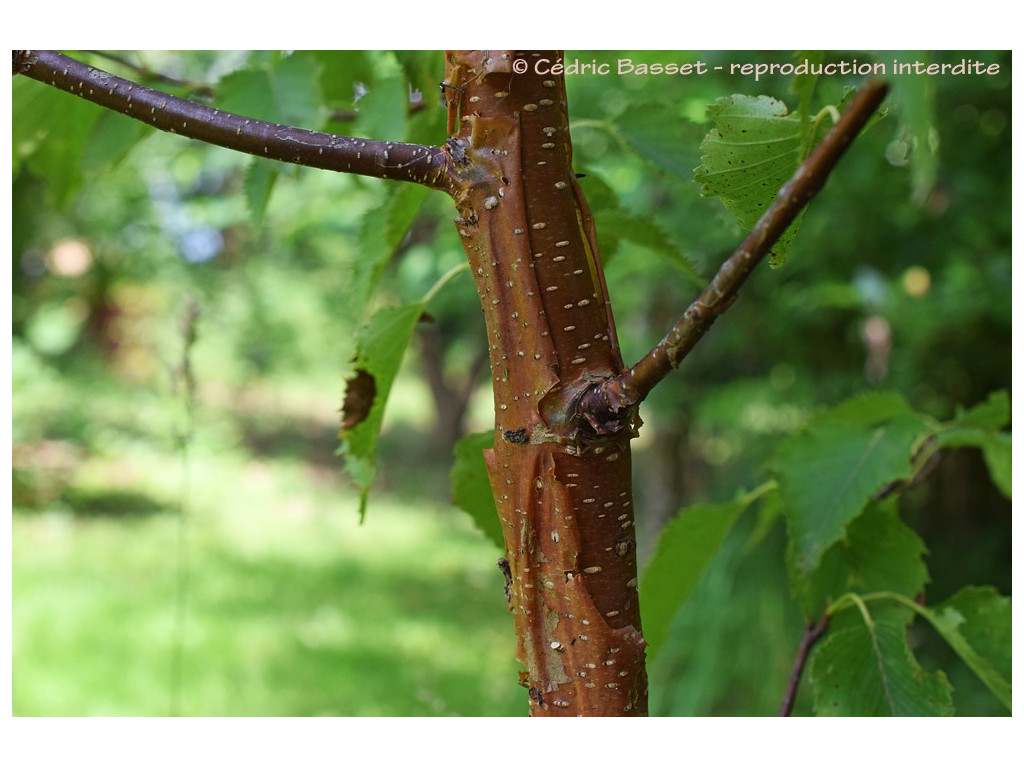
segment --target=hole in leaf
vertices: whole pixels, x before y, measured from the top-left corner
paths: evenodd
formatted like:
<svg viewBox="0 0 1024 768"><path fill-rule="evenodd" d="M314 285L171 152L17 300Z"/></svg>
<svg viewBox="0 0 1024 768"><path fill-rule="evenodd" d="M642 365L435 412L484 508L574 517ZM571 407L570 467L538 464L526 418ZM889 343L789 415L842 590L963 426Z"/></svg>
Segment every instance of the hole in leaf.
<svg viewBox="0 0 1024 768"><path fill-rule="evenodd" d="M376 393L376 387L375 378L365 370L359 369L354 375L346 381L346 391L342 411L342 430L347 431L352 429L365 420L372 407Z"/></svg>

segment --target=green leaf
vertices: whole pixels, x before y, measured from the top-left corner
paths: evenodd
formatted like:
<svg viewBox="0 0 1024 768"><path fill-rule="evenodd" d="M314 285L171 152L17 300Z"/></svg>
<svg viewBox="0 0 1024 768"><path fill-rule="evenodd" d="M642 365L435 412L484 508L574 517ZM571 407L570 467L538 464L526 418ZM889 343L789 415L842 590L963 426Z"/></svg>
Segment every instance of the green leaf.
<svg viewBox="0 0 1024 768"><path fill-rule="evenodd" d="M606 264L617 253L621 241L628 241L646 248L663 258L696 285L702 287L706 284L697 272L693 263L676 243L671 239L653 216L632 212L621 206L617 194L596 175L590 175L583 183L587 200L595 220L602 256Z"/></svg>
<svg viewBox="0 0 1024 768"><path fill-rule="evenodd" d="M483 452L493 446L494 435L493 430L464 436L455 447L455 461L451 473L454 504L470 515L477 527L502 550L504 550L504 539L491 487L488 478Z"/></svg>
<svg viewBox="0 0 1024 768"><path fill-rule="evenodd" d="M930 674L921 668L908 647L905 627L898 623L875 622L865 615L865 622L830 633L816 650L810 672L816 714L838 716L932 716L953 714L952 689L942 671Z"/></svg>
<svg viewBox="0 0 1024 768"><path fill-rule="evenodd" d="M627 147L657 170L666 172L685 180L691 177L697 153L693 149L698 132L695 125L679 115L678 107L670 107L662 103L635 104L615 121L614 131Z"/></svg>
<svg viewBox="0 0 1024 768"><path fill-rule="evenodd" d="M359 99L356 105L358 115L353 131L354 135L375 139L395 141L406 141L406 123L409 96L407 80L400 72L393 76L375 79L366 94Z"/></svg>
<svg viewBox="0 0 1024 768"><path fill-rule="evenodd" d="M1000 431L1010 425L1011 417L1009 394L1005 391L998 391L991 394L986 401L966 411L960 411L949 427L939 432L936 437L936 445L943 447L975 447L981 449L991 477L995 485L1006 498L1012 498L1012 473L1011 458L1012 438L1009 433Z"/></svg>
<svg viewBox="0 0 1024 768"><path fill-rule="evenodd" d="M48 88L43 85L23 77L14 77L12 81L11 96L12 115L17 115L17 119L12 120L11 128L12 148L12 175L17 175L22 161L38 149L49 132L51 124L47 119L47 112L44 102L54 94L56 89Z"/></svg>
<svg viewBox="0 0 1024 768"><path fill-rule="evenodd" d="M368 490L376 475L376 449L388 398L406 349L425 310L438 291L457 275L468 270L468 264L462 263L440 277L420 302L397 307L386 307L379 310L363 326L357 336L354 372L346 382L346 391L342 411L341 444L337 453L344 455L346 471L360 487L360 519L364 519Z"/></svg>
<svg viewBox="0 0 1024 768"><path fill-rule="evenodd" d="M1003 495L1008 499L1012 499L1012 436L1008 433L984 429L966 428L953 428L939 433L936 437L936 444L943 447L975 447L981 449L992 481Z"/></svg>
<svg viewBox="0 0 1024 768"><path fill-rule="evenodd" d="M884 589L914 598L921 594L930 578L924 559L928 549L917 533L900 519L895 498L882 502L873 502L850 526L842 543L845 568L848 574L847 591L870 592Z"/></svg>
<svg viewBox="0 0 1024 768"><path fill-rule="evenodd" d="M852 591L862 593L886 590L913 599L923 591L929 579L924 559L927 550L919 536L899 518L895 496L883 502L873 502L850 524L844 537L827 550L817 568L808 573L797 566L794 543L791 539L787 552L787 564L793 590L807 620L817 618L827 603L833 603L842 595ZM908 621L913 614L901 608L900 615Z"/></svg>
<svg viewBox="0 0 1024 768"><path fill-rule="evenodd" d="M53 88L47 88L24 78L15 78L12 90L13 108L18 116L12 126L15 172L22 160L27 160L30 168L49 182L48 192L55 205L67 205L87 177L105 171L120 162L140 140L152 133L152 128L118 113L106 110Z"/></svg>
<svg viewBox="0 0 1024 768"><path fill-rule="evenodd" d="M244 181L244 192L246 201L255 224L258 226L262 225L273 187L279 175L280 163L259 158L253 158L246 171Z"/></svg>
<svg viewBox="0 0 1024 768"><path fill-rule="evenodd" d="M368 489L376 475L376 449L386 403L406 349L425 307L423 302L397 307L386 307L377 311L363 327L357 337L357 352L354 365L356 373L348 379L343 414L342 442L339 452L345 456L345 469L361 488L360 505L360 517L364 519Z"/></svg>
<svg viewBox="0 0 1024 768"><path fill-rule="evenodd" d="M359 239L360 257L355 264L352 296L364 303L373 291L384 268L401 244L430 192L427 188L416 184L390 184L385 189L385 200L380 207L369 211L365 214L360 225Z"/></svg>
<svg viewBox="0 0 1024 768"><path fill-rule="evenodd" d="M967 587L946 601L930 609L922 608L919 612L928 619L959 656L1006 707L1012 710L1011 667L1011 599L998 594L994 588Z"/></svg>
<svg viewBox="0 0 1024 768"><path fill-rule="evenodd" d="M1012 439L1010 435L1005 433L998 433L993 435L982 445L983 455L991 477L996 486L1007 499L1012 499L1012 462L1011 447Z"/></svg>
<svg viewBox="0 0 1024 768"><path fill-rule="evenodd" d="M440 107L440 92L438 87L439 77L444 70L444 53L436 50L394 51L394 53L410 87L419 91L424 104L428 107L435 108L426 110L444 116L446 124L446 110Z"/></svg>
<svg viewBox="0 0 1024 768"><path fill-rule="evenodd" d="M309 53L316 59L320 76L320 87L326 103L336 110L351 110L355 97L355 84L369 82L373 77L373 69L365 51L351 50L333 51L314 51Z"/></svg>
<svg viewBox="0 0 1024 768"><path fill-rule="evenodd" d="M409 116L407 122L406 141L410 143L429 144L438 144L447 134L447 118L446 111L441 108L432 109L428 107L417 111ZM426 97L428 104L431 104L432 94Z"/></svg>
<svg viewBox="0 0 1024 768"><path fill-rule="evenodd" d="M12 127L12 138L15 157L28 165L32 172L48 182L47 195L55 207L62 208L69 204L81 185L84 177L82 163L94 127L103 113L102 108L64 92L21 78L15 78L12 89L14 115L18 116Z"/></svg>
<svg viewBox="0 0 1024 768"><path fill-rule="evenodd" d="M801 160L802 125L798 116L790 115L784 103L765 96L754 97L734 95L719 99L708 106L707 117L715 123L715 129L708 133L701 145L701 165L696 169L694 180L702 186L702 196L718 196L745 230L751 230L773 201L780 189L796 170ZM799 216L783 234L772 250L771 262L775 267L782 263L799 225Z"/></svg>
<svg viewBox="0 0 1024 768"><path fill-rule="evenodd" d="M101 172L119 164L141 140L152 134L155 129L142 123L115 112L105 111L97 121L88 139L83 152L82 161L83 170L88 174Z"/></svg>
<svg viewBox="0 0 1024 768"><path fill-rule="evenodd" d="M892 392L869 392L857 395L818 415L814 420L819 423L842 422L868 427L881 424L899 416L915 414L902 396Z"/></svg>
<svg viewBox="0 0 1024 768"><path fill-rule="evenodd" d="M673 618L692 592L705 568L719 549L726 536L742 512L761 495L773 486L767 484L758 489L726 503L697 505L683 510L663 530L659 537L654 555L644 570L640 584L640 591L643 595L641 606L645 638L648 643L648 655L651 659L660 649Z"/></svg>
<svg viewBox="0 0 1024 768"><path fill-rule="evenodd" d="M790 536L793 541L795 567L806 573L815 569L827 548L843 537L847 526L865 507L873 493L887 483L908 477L911 471L910 459L913 449L928 426L928 421L920 415L907 412L875 426L837 419L835 415L827 414L811 423L806 430L788 439L780 448L774 466L785 507ZM855 410L859 418L865 418L859 408Z"/></svg>
<svg viewBox="0 0 1024 768"><path fill-rule="evenodd" d="M904 145L901 154L909 158L911 175L912 197L917 203L923 203L934 188L938 165L938 139L933 112L935 101L935 91L932 78L907 74L895 76L891 100L898 105L900 117L900 138L896 140ZM929 62L931 55L924 51L902 53L902 59Z"/></svg>
<svg viewBox="0 0 1024 768"><path fill-rule="evenodd" d="M310 52L299 52L285 56L274 55L262 66L235 71L225 76L218 85L220 96L219 105L227 111L273 123L316 129L322 126L325 116L319 84L319 63ZM258 224L262 223L281 164L254 158L247 168L244 185L245 197L254 220Z"/></svg>
<svg viewBox="0 0 1024 768"><path fill-rule="evenodd" d="M810 66L806 73L795 75L789 90L798 97L797 113L801 122L801 157L806 157L810 148L811 138L814 131L813 118L811 111L811 100L818 81L818 75L813 73L814 66ZM806 61L812 65L820 64L824 59L824 51L797 51L792 58L798 65Z"/></svg>
<svg viewBox="0 0 1024 768"><path fill-rule="evenodd" d="M227 75L218 84L219 106L227 111L269 122L313 129L320 128L325 118L319 86L318 62L309 52L298 52L287 56L275 57L273 61L261 67L238 70Z"/></svg>
<svg viewBox="0 0 1024 768"><path fill-rule="evenodd" d="M665 258L667 262L677 269L696 286L704 287L705 282L697 272L693 263L668 236L653 217L631 213L621 208L603 209L595 215L599 229L602 248L607 242L608 246L606 253L613 254L622 239L647 248Z"/></svg>
<svg viewBox="0 0 1024 768"><path fill-rule="evenodd" d="M773 492L766 494L763 501L758 510L756 524L751 532L744 545L744 551L754 550L770 533L782 515L782 507L779 495L777 491L777 485L773 484Z"/></svg>
<svg viewBox="0 0 1024 768"><path fill-rule="evenodd" d="M996 430L1002 429L1010 424L1011 414L1009 394L1003 389L990 394L986 401L967 410L959 412L955 422L957 426Z"/></svg>

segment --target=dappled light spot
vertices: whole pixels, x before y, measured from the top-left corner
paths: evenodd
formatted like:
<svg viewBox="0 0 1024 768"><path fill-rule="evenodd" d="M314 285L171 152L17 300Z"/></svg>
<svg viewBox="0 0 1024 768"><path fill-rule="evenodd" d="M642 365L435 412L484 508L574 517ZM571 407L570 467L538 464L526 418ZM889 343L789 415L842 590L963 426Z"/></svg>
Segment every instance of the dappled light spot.
<svg viewBox="0 0 1024 768"><path fill-rule="evenodd" d="M931 277L929 271L923 267L915 266L907 269L904 273L902 279L902 283L905 291L910 295L914 297L920 297L926 294L930 290L931 284Z"/></svg>
<svg viewBox="0 0 1024 768"><path fill-rule="evenodd" d="M64 277L78 277L87 272L91 265L93 258L92 253L88 245L84 240L72 238L66 238L56 242L47 254L46 262L50 273Z"/></svg>

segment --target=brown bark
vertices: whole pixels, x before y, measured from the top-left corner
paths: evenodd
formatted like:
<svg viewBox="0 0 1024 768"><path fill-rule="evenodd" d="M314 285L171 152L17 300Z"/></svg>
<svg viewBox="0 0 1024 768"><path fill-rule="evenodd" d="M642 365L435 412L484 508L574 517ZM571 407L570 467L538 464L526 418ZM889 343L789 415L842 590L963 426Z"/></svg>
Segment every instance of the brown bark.
<svg viewBox="0 0 1024 768"><path fill-rule="evenodd" d="M590 384L615 376L623 370L604 287L592 218L575 180L563 78L537 73L537 61L556 61L555 53L459 52L447 55L450 108L459 131L447 144L457 179L458 230L471 263L486 320L495 402L495 444L486 459L504 533L511 580L510 596L532 715L642 715L647 713L647 686L639 611L629 441L639 423L623 417L620 428L599 436L575 409L579 397ZM525 73L512 70L516 61L525 62Z"/></svg>

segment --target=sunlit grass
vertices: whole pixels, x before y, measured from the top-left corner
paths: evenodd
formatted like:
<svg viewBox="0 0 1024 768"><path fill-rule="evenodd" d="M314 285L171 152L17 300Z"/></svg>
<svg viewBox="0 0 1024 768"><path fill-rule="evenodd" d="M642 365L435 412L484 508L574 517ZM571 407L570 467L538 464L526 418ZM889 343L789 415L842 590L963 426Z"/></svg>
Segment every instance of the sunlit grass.
<svg viewBox="0 0 1024 768"><path fill-rule="evenodd" d="M13 710L16 715L340 715L525 715L525 692L518 685L514 634L496 561L499 553L447 499L425 487L401 488L410 498L381 488L372 493L365 523L360 526L356 493L331 455L333 425L304 424L312 436L273 434L282 419L252 426L207 406L185 462L168 441L104 420L103 413L127 402L98 393L90 400L95 428L108 430L90 440L94 448L72 452L73 470L65 488L33 509L16 509L13 519ZM240 443L254 435L269 442L269 453ZM184 622L176 619L180 586L185 594ZM386 470L401 480L403 467L389 466ZM178 507L185 501L184 529Z"/></svg>
<svg viewBox="0 0 1024 768"><path fill-rule="evenodd" d="M371 506L368 522L360 527L350 499L327 501L322 490L309 496L258 496L263 488L239 489L233 505L221 506L207 498L188 514L186 553L178 553L176 517L170 513L125 520L75 517L64 511L14 517L14 712L19 715L167 715L176 699L186 715L356 715L515 714L523 709L514 665L514 641L493 549L458 512L428 502L415 509L381 499ZM175 622L176 584L187 563L187 617L182 627ZM175 683L172 668L176 643L184 644L181 683Z"/></svg>

